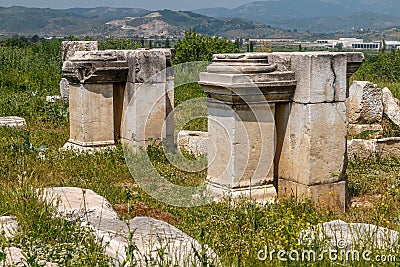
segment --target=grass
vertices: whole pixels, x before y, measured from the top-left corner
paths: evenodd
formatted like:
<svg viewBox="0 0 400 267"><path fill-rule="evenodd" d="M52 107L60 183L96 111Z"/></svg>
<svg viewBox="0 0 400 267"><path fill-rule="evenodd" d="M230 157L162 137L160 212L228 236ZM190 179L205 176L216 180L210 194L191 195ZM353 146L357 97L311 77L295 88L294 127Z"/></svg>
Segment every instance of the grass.
<svg viewBox="0 0 400 267"><path fill-rule="evenodd" d="M45 203L37 201L36 188L59 186L73 186L91 189L109 200L122 217L144 215L149 215L169 222L211 248L219 255L224 266L332 266L337 264L328 260L320 262L299 262L295 261L281 262L276 259L263 261L257 259L258 252L266 247L268 251L282 249L287 251L306 248L298 240L300 231L319 223L336 219L342 219L348 222L364 222L399 230L400 172L400 160L395 158L350 159L348 170L349 178L349 190L353 198L373 205L357 208L350 208L346 214L340 215L328 210L319 210L309 201L298 203L294 199L282 200L277 204L263 205L243 200L232 201L228 199L220 202L192 208L183 208L167 205L152 198L137 186L126 164L122 149L89 155L58 151L69 138L68 107L62 103L48 104L44 100L46 95L58 95L58 82L61 75L56 42L24 48L0 47L0 58L12 58L8 65L0 64L0 116L19 115L27 119L28 129L0 128L0 215L14 215L24 231L11 241L0 239L0 248L12 245L22 248L28 255L31 266L38 266L38 262L43 259L58 263L62 266L106 266L108 260L90 232L79 227L77 222L68 222L52 217L52 208ZM148 150L152 162L160 175L176 185L195 186L205 183L206 171L195 173L185 172L171 165L159 146L151 146ZM188 85L176 89L176 105L192 98L205 96L199 88ZM188 130L207 130L203 119L185 125ZM126 184L134 193L130 215L127 208ZM372 265L367 262L351 262L347 266L361 266ZM43 66L48 66L42 71L38 71Z"/></svg>

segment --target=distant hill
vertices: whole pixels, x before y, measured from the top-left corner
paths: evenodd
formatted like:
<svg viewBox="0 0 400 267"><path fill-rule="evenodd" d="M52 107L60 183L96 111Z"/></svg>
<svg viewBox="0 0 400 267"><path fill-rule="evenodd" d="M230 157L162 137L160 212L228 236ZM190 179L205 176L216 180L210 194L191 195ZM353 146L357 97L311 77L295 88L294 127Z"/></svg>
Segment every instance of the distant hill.
<svg viewBox="0 0 400 267"><path fill-rule="evenodd" d="M110 8L97 8L89 9L79 8L59 10L44 8L30 8L16 6L8 8L0 7L0 33L7 34L34 35L32 34L45 35L67 35L71 34L78 35L88 35L107 29L106 22L117 17L130 16L141 16L149 12L148 10L140 9Z"/></svg>
<svg viewBox="0 0 400 267"><path fill-rule="evenodd" d="M395 26L400 25L400 17L370 12L360 12L354 14L350 16L342 17L317 17L305 19L296 19L283 22L280 26L285 29L295 29L302 32L306 31L318 33L333 32L353 32L363 30L371 30L382 29Z"/></svg>
<svg viewBox="0 0 400 267"><path fill-rule="evenodd" d="M253 21L267 24L278 28L314 31L320 32L335 31L343 31L364 28L377 29L386 27L397 24L400 19L400 1L384 0L279 0L273 0L269 1L258 1L243 5L233 9L217 8L210 8L194 10L194 12L219 18L241 18L249 21Z"/></svg>
<svg viewBox="0 0 400 267"><path fill-rule="evenodd" d="M116 37L137 36L149 37L156 36L181 36L184 31L191 28L200 33L211 35L231 37L243 36L244 37L263 37L267 36L272 37L276 36L281 37L288 34L286 31L273 29L260 23L256 23L237 18L222 18L218 19L199 14L189 11L175 11L167 10L151 11L142 9L114 8L105 7L93 8L77 8L60 10L37 8L15 7L4 8L0 6L0 34L7 35L19 34L20 35L29 35L66 36L71 35L86 36L112 36Z"/></svg>

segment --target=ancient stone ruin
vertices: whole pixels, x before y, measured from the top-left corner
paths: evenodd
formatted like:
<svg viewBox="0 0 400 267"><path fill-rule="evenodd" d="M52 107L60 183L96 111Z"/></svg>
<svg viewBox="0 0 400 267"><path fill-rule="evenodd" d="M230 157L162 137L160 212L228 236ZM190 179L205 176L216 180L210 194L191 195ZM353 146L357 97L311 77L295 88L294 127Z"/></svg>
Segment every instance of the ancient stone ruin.
<svg viewBox="0 0 400 267"><path fill-rule="evenodd" d="M149 139L156 140L166 139L167 135L172 137L173 133L165 132L164 136L159 135L165 120L173 108L173 73L166 73L161 77L157 76L157 80L151 80L151 83L144 83L171 65L171 49L154 49L150 50L80 51L76 51L72 56L68 56L63 63L63 74L69 85L70 127L70 138L63 149L92 150L113 146L117 140L126 139L144 146ZM136 117L129 119L132 124L123 128L124 116L131 100L135 102L135 111L129 113ZM151 123L147 125L143 118L151 107L154 112L150 113ZM136 93L141 86L145 86L144 93ZM153 105L153 98L158 99L157 105ZM81 45L80 47L94 47L96 46ZM70 54L65 49L64 54ZM63 47L77 47L65 45ZM168 128L173 130L173 126ZM123 129L128 129L124 133Z"/></svg>
<svg viewBox="0 0 400 267"><path fill-rule="evenodd" d="M347 161L346 137L348 124L345 101L349 95L348 80L361 64L364 58L362 53L350 53L312 52L308 53L256 53L215 55L212 64L208 66L207 72L200 74L200 82L208 96L208 158L209 164L207 182L209 192L216 197L227 194L235 196L243 194L262 202L271 201L277 196L284 197L310 198L316 202L344 212L346 203L347 177L346 173ZM173 71L164 71L171 66L172 53L170 49L151 49L153 50L78 51L64 61L63 72L69 84L70 122L70 139L66 146L83 150L112 146L120 140L127 140L139 147L144 147L152 140L165 140L173 137L173 120L167 119L174 107ZM124 115L128 108L133 110L129 118L125 120ZM137 90L144 85L146 90Z"/></svg>
<svg viewBox="0 0 400 267"><path fill-rule="evenodd" d="M310 198L316 202L344 211L346 203L347 177L346 173L347 161L346 141L347 129L347 121L345 101L348 94L348 79L361 64L363 60L363 53L340 53L315 52L307 53L238 54L234 55L215 55L213 63L209 67L207 73L202 74L200 82L209 96L209 132L210 144L214 144L215 151L209 151L208 184L211 192L218 194L246 194L263 201L270 199L275 193L280 197L294 196L300 199ZM266 116L258 116L261 110L269 110Z"/></svg>

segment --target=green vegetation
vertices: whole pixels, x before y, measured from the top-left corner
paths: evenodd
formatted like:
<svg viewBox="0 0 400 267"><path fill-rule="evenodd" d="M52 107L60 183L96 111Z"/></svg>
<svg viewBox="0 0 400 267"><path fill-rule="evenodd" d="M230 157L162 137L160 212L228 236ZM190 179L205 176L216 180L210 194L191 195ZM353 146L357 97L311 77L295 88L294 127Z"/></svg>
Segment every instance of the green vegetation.
<svg viewBox="0 0 400 267"><path fill-rule="evenodd" d="M178 64L186 62L205 61L212 61L212 55L218 53L230 53L239 52L238 48L235 44L231 42L226 39L222 39L218 37L212 37L199 34L193 30L185 31L185 35L184 39L178 41L176 45L175 44L176 53L173 60L174 64Z"/></svg>
<svg viewBox="0 0 400 267"><path fill-rule="evenodd" d="M135 185L135 178L129 173L121 146L115 150L91 155L58 151L69 138L68 107L62 103L47 104L44 96L58 94L58 83L61 77L60 42L42 42L11 45L12 41L7 41L0 44L0 116L14 115L26 117L28 129L0 128L0 215L14 215L25 232L10 241L0 239L0 248L12 245L22 248L27 254L32 266L42 259L58 262L60 266L105 266L107 262L100 247L96 245L93 235L85 229L78 227L79 222L67 222L50 216L53 208L41 201L37 201L38 195L36 188L56 186L74 186L91 189L108 199L120 213L121 217L149 215L169 222L210 247L219 255L224 266L332 266L336 264L347 266L371 266L375 263L362 262L298 262L258 261L257 252L264 249L287 250L306 248L298 240L299 232L312 225L338 218L350 222L364 222L399 230L400 211L398 206L400 199L400 159L373 158L365 160L354 158L350 160L348 172L352 197L360 202L367 200L373 205L360 208L350 208L346 214L340 215L328 210L318 210L309 200L298 204L293 200L283 200L275 204L262 205L242 200L233 202L228 199L217 203L195 208L182 208L169 206L151 198ZM168 162L159 146L151 146L148 150L151 159L159 173L172 182L182 185L196 185L204 182L206 172L192 173L179 170ZM183 87L176 90L176 103L181 103L185 100L203 95L200 88ZM205 40L204 46L211 43L212 47L202 51L209 53L226 51L213 51L214 48L231 49L225 45L218 46L220 39L203 37L191 32L188 36L188 41ZM135 193L130 214L123 208L128 206L125 184ZM188 42L177 46L179 63L190 59L189 54L180 52ZM100 47L113 48L110 41ZM190 127L204 127L204 121ZM210 60L209 54L203 58L200 53L200 60ZM312 248L321 249L321 244L313 244ZM117 42L115 47L126 47ZM386 266L396 266L389 262Z"/></svg>
<svg viewBox="0 0 400 267"><path fill-rule="evenodd" d="M384 53L380 53L377 55L368 56L363 64L353 77L353 80L364 80L372 82L377 84L381 88L388 87L392 92L395 97L400 98L400 50Z"/></svg>

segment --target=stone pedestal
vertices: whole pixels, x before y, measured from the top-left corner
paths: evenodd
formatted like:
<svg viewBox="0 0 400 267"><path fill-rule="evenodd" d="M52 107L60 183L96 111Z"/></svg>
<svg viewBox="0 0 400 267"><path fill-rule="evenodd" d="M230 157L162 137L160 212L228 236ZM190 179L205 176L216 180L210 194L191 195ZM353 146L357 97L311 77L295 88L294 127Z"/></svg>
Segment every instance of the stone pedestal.
<svg viewBox="0 0 400 267"><path fill-rule="evenodd" d="M70 138L65 147L83 147L84 149L111 146L115 144L116 127L115 126L114 93L119 91L114 89L119 88L121 83L125 83L129 68L126 60L117 53L106 51L98 51L96 52L78 52L71 58L63 64L63 72L70 85L70 96L69 100L70 114Z"/></svg>
<svg viewBox="0 0 400 267"><path fill-rule="evenodd" d="M70 141L65 145L66 149L71 148L77 150L89 150L112 146L118 141L127 141L135 147L146 146L149 142L160 141L168 139L173 140L173 116L167 117L173 111L174 91L174 85L173 70L167 68L172 66L172 54L171 49L154 49L150 50L116 50L75 52L73 57L64 62L63 67L64 78L68 80L70 91L69 105L70 109Z"/></svg>
<svg viewBox="0 0 400 267"><path fill-rule="evenodd" d="M173 143L174 124L173 115L169 116L172 112L174 108L174 73L172 67L172 56L171 49L154 49L150 50L137 50L129 52L126 55L130 68L123 97L122 110L122 120L121 137L122 141L127 142L134 148L147 146L149 144L158 143L162 141Z"/></svg>
<svg viewBox="0 0 400 267"><path fill-rule="evenodd" d="M208 123L209 135L208 160L209 164L207 182L209 192L216 197L227 195L234 197L242 195L264 202L273 200L276 196L276 189L274 185L274 159L276 142L275 115L275 103L286 103L291 100L296 83L294 79L294 73L289 71L276 71L276 66L268 63L267 54L233 54L231 55L214 55L213 63L208 68L208 73L200 73L200 82L208 96L207 106L208 110Z"/></svg>
<svg viewBox="0 0 400 267"><path fill-rule="evenodd" d="M285 119L287 123L283 140L281 152L276 159L279 197L288 197L293 196L299 199L310 198L317 203L342 212L345 210L347 198L346 194L347 186L347 150L346 145L347 121L345 101L348 94L348 88L347 81L349 77L349 70L352 74L360 65L363 59L362 53L343 53L314 52L310 53L273 53L270 58L272 62L276 62L280 68L294 71L296 75L297 85L292 103Z"/></svg>

